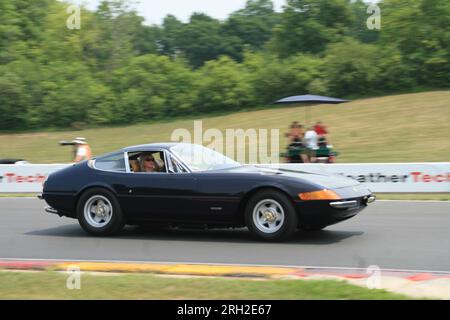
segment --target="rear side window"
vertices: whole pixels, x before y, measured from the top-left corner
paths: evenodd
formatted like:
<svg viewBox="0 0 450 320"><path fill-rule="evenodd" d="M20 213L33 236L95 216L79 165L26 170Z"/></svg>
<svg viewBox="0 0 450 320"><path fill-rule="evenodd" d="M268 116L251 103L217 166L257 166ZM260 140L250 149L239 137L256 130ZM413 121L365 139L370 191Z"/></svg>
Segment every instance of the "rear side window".
<svg viewBox="0 0 450 320"><path fill-rule="evenodd" d="M116 154L104 156L95 160L95 168L100 170L111 171L126 172L126 168L124 154L122 153L116 153Z"/></svg>

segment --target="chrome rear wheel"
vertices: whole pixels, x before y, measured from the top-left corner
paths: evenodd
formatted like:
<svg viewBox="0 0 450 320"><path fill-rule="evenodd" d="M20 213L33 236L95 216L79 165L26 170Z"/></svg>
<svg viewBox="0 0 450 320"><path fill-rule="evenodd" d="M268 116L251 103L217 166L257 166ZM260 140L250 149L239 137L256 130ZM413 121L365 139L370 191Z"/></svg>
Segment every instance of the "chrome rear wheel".
<svg viewBox="0 0 450 320"><path fill-rule="evenodd" d="M87 190L81 195L77 205L77 218L82 228L89 233L96 236L107 236L117 234L122 229L126 222L119 203L114 194L110 191L103 188L93 188Z"/></svg>

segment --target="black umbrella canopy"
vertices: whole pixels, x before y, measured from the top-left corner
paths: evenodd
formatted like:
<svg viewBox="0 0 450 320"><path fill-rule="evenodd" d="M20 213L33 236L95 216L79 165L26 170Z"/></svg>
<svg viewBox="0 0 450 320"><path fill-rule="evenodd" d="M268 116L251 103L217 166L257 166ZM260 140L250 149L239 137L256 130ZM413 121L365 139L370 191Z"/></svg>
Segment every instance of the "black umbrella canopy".
<svg viewBox="0 0 450 320"><path fill-rule="evenodd" d="M303 104L306 106L316 105L323 104L339 104L349 102L349 100L347 100L331 97L322 96L314 95L306 94L308 95L302 95L287 97L279 100L274 103L277 104ZM308 124L310 123L311 117L309 108L306 108L306 112L305 119Z"/></svg>
<svg viewBox="0 0 450 320"><path fill-rule="evenodd" d="M276 104L281 103L305 103L326 104L338 104L342 103L349 102L349 100L347 100L331 97L313 95L307 94L309 95L302 95L287 97L279 100L275 102Z"/></svg>

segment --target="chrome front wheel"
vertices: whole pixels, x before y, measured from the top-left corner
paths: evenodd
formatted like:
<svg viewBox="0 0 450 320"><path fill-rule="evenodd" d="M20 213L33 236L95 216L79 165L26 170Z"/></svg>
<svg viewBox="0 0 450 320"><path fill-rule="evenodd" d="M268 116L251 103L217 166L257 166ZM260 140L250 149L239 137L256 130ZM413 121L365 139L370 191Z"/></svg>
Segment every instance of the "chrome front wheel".
<svg viewBox="0 0 450 320"><path fill-rule="evenodd" d="M109 224L112 218L113 214L113 207L111 203L105 196L99 195L94 195L86 201L84 208L84 216L86 221L89 225L95 228L102 228Z"/></svg>
<svg viewBox="0 0 450 320"><path fill-rule="evenodd" d="M256 227L262 232L271 234L276 232L280 230L283 225L285 218L284 210L280 203L272 199L265 199L256 204L253 211L253 220Z"/></svg>
<svg viewBox="0 0 450 320"><path fill-rule="evenodd" d="M245 208L245 222L250 231L261 239L271 241L276 241L288 239L290 237L295 233L298 225L298 218L297 213L291 201L286 194L274 189L266 189L258 192L251 197L248 201Z"/></svg>

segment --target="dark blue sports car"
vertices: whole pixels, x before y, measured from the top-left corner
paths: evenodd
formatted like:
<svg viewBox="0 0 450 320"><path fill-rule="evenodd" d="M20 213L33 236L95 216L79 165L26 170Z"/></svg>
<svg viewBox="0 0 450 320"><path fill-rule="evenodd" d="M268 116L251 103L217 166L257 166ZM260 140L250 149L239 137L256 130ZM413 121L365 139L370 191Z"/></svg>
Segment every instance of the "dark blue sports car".
<svg viewBox="0 0 450 320"><path fill-rule="evenodd" d="M44 184L42 198L48 203L47 212L77 219L84 230L93 235L104 236L116 234L126 225L152 224L156 225L163 224L178 227L199 227L209 228L228 227L246 227L258 237L268 240L283 240L293 235L298 230L320 230L328 226L353 217L375 200L375 196L365 186L347 178L246 165L242 165L217 152L199 145L176 143L142 145L131 147L65 168L50 175Z"/></svg>

